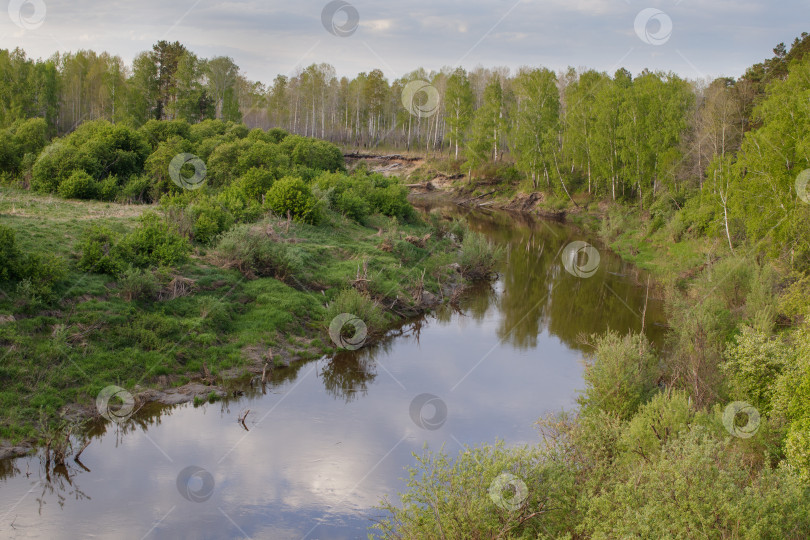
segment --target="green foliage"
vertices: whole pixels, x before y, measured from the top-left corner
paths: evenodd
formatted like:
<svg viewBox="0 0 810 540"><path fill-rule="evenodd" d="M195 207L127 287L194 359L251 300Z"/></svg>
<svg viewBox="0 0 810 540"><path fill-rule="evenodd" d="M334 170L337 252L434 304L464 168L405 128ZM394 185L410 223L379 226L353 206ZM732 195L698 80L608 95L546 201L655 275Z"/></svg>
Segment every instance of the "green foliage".
<svg viewBox="0 0 810 540"><path fill-rule="evenodd" d="M469 232L464 235L458 262L461 267L462 274L469 279L475 280L488 278L493 273L495 268L498 263L504 256L504 248L489 241L484 235L473 232Z"/></svg>
<svg viewBox="0 0 810 540"><path fill-rule="evenodd" d="M21 275L22 254L17 246L14 230L6 226L0 225L0 281L8 281L18 279Z"/></svg>
<svg viewBox="0 0 810 540"><path fill-rule="evenodd" d="M74 172L70 177L65 180L59 185L58 190L59 195L64 198L83 199L94 199L98 197L99 193L99 186L95 180L86 172L80 170Z"/></svg>
<svg viewBox="0 0 810 540"><path fill-rule="evenodd" d="M378 303L372 300L369 296L354 289L343 289L330 301L326 311L324 320L327 327L334 318L342 314L350 314L359 318L366 326L369 335L374 335L382 332L387 328L388 322L386 317L382 309Z"/></svg>
<svg viewBox="0 0 810 540"><path fill-rule="evenodd" d="M417 465L410 469L407 484L408 491L401 495L401 507L385 501L380 508L391 515L373 527L381 538L433 539L438 538L491 538L497 530L503 538L536 538L543 534L553 537L561 532L560 524L571 508L562 495L571 482L571 478L557 473L552 463L543 464L541 454L536 448L522 447L507 449L501 442L494 446L486 445L461 451L453 461L444 453L427 452L415 456ZM511 481L520 486L527 486L525 493L511 486L499 491L498 487ZM537 508L549 509L537 514Z"/></svg>
<svg viewBox="0 0 810 540"><path fill-rule="evenodd" d="M115 248L125 262L138 267L160 266L164 265L169 266L185 261L192 248L187 240L175 231L169 223L153 212L141 215L139 226L123 237Z"/></svg>
<svg viewBox="0 0 810 540"><path fill-rule="evenodd" d="M246 225L238 225L221 235L216 246L217 256L223 266L235 268L248 277L273 277L283 280L295 277L297 281L306 280L306 258L303 252L291 244L274 241L270 238L259 228Z"/></svg>
<svg viewBox="0 0 810 540"><path fill-rule="evenodd" d="M36 307L53 299L53 287L67 278L67 267L63 259L52 254L23 253L16 244L16 236L13 229L0 225L0 284L12 284L16 282L18 296L27 298L26 304L30 307Z"/></svg>
<svg viewBox="0 0 810 540"><path fill-rule="evenodd" d="M152 181L148 175L132 175L120 190L119 194L123 201L129 203L149 203L153 202Z"/></svg>
<svg viewBox="0 0 810 540"><path fill-rule="evenodd" d="M12 178L24 172L32 163L33 158L46 146L49 139L48 133L49 129L46 121L42 118L33 118L26 120L19 120L15 122L8 128L0 131L0 176L5 174Z"/></svg>
<svg viewBox="0 0 810 540"><path fill-rule="evenodd" d="M688 397L685 393L676 391L669 393L657 393L647 402L643 404L627 424L622 433L619 442L619 448L626 456L636 460L642 460L649 462L659 457L662 447L688 430L695 414Z"/></svg>
<svg viewBox="0 0 810 540"><path fill-rule="evenodd" d="M119 281L122 296L128 301L139 300L153 300L157 295L161 287L160 281L152 271L133 267L129 267L123 274Z"/></svg>
<svg viewBox="0 0 810 540"><path fill-rule="evenodd" d="M408 220L412 219L415 215L414 209L407 199L408 190L394 179L390 179L378 174L355 173L352 177L339 173L322 173L314 181L314 185L326 193L331 207L359 223L364 223L369 215L376 213Z"/></svg>
<svg viewBox="0 0 810 540"><path fill-rule="evenodd" d="M793 276L792 282L783 293L780 297L778 303L778 312L793 321L797 321L801 319L810 319L810 275L804 275L798 274Z"/></svg>
<svg viewBox="0 0 810 540"><path fill-rule="evenodd" d="M283 217L289 214L297 221L315 224L321 219L321 208L318 200L304 181L299 178L291 177L286 177L275 182L265 195L265 206L277 215Z"/></svg>
<svg viewBox="0 0 810 540"><path fill-rule="evenodd" d="M63 182L81 170L97 180L113 176L128 178L131 174L140 174L151 149L142 134L127 127L115 125L105 121L93 121L84 123L72 133L63 139L55 141L42 152L33 167L31 184L34 189L45 192L55 192Z"/></svg>
<svg viewBox="0 0 810 540"><path fill-rule="evenodd" d="M791 347L778 338L773 338L767 334L744 325L741 332L726 349L724 370L734 383L740 399L751 403L763 413L770 412L775 381L782 371L785 365L796 360Z"/></svg>
<svg viewBox="0 0 810 540"><path fill-rule="evenodd" d="M280 145L283 150L290 156L291 164L322 171L334 172L344 170L345 166L343 155L338 147L328 142L294 135L290 135L284 138Z"/></svg>
<svg viewBox="0 0 810 540"><path fill-rule="evenodd" d="M232 187L241 191L246 198L256 201L261 201L262 195L266 193L272 186L276 179L276 175L272 172L265 169L257 168L253 167L248 170L233 183Z"/></svg>
<svg viewBox="0 0 810 540"><path fill-rule="evenodd" d="M81 254L78 264L80 270L87 272L115 275L123 271L124 265L114 250L114 233L107 228L99 225L94 225L84 236L79 244L78 248Z"/></svg>
<svg viewBox="0 0 810 540"><path fill-rule="evenodd" d="M345 216L361 224L365 223L371 211L370 205L367 201L361 194L354 190L348 190L336 195L334 203L334 207Z"/></svg>
<svg viewBox="0 0 810 540"><path fill-rule="evenodd" d="M772 470L766 468L751 478L748 471L729 453L726 444L703 429L694 428L681 437L675 438L665 444L658 459L607 485L588 501L589 511L584 526L593 538L688 538L697 537L722 538L796 538L796 532L810 528L810 494L795 476L786 469Z"/></svg>
<svg viewBox="0 0 810 540"><path fill-rule="evenodd" d="M586 366L585 377L587 387L579 401L585 411L594 410L602 410L624 419L630 419L638 408L654 394L659 373L659 363L645 335L629 334L623 336L611 331L602 336L591 336L594 343L594 352Z"/></svg>

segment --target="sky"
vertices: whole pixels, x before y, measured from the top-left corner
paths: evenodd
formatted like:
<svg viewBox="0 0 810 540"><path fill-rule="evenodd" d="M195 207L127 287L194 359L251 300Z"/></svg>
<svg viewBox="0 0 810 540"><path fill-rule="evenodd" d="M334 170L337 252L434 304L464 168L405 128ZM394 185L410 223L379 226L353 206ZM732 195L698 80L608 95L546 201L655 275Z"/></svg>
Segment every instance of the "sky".
<svg viewBox="0 0 810 540"><path fill-rule="evenodd" d="M249 79L269 83L278 74L290 75L312 63L331 63L342 77L380 68L390 80L422 67L429 71L459 65L466 68L506 66L514 70L522 66L544 66L558 71L569 66L612 72L622 66L637 74L643 69L672 71L690 79L741 75L747 67L772 55L773 46L783 41L789 46L795 37L810 29L810 2L795 0L522 0L410 0L406 1L336 0L234 0L225 2L209 0L7 0L8 14L0 12L0 48L22 47L33 58L47 58L57 51L96 50L121 56L129 65L134 57L159 40L179 41L201 57L231 56Z"/></svg>

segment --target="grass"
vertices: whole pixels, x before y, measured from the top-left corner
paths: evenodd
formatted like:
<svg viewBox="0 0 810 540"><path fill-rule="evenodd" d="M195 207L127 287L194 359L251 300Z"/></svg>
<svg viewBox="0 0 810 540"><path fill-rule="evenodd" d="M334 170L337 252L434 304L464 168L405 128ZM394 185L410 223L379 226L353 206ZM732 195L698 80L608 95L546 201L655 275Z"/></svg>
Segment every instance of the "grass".
<svg viewBox="0 0 810 540"><path fill-rule="evenodd" d="M94 224L102 224L121 236L134 228L141 213L155 210L154 206L72 201L34 195L26 191L0 188L0 224L13 228L19 248L27 253L52 253L66 258L70 270L67 279L55 288L53 302L32 312L21 310L13 288L0 293L0 333L0 438L14 442L37 438L42 428L54 424L69 405L93 412L96 395L106 386L117 385L136 393L140 389L181 385L210 373L214 377L234 376L258 368L271 358L275 365L286 365L295 360L313 358L334 350L327 333L330 312L326 307L329 303L347 304L345 291L356 285L369 300L396 299L418 309L415 295L423 287L436 293L454 272L446 267L457 258L457 247L451 239L431 239L416 261L382 248L387 237L403 243L406 236L422 237L430 230L423 224L405 224L380 216L373 216L365 227L330 212L321 226L292 223L269 217L251 227L258 231L273 231L268 241L298 258L303 264L293 275L249 275L220 263L215 246L197 247L188 262L178 267L155 271L163 286L174 277L191 281L190 294L158 300L147 294L132 294L132 284L122 279L77 270L79 240ZM373 327L385 321L375 307Z"/></svg>

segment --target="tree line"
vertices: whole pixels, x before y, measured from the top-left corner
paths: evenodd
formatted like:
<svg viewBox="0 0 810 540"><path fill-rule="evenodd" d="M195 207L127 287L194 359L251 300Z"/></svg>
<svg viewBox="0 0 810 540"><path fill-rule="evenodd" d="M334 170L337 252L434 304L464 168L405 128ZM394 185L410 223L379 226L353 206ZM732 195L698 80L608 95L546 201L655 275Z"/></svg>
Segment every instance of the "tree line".
<svg viewBox="0 0 810 540"><path fill-rule="evenodd" d="M352 77L338 77L331 64L313 64L290 76L279 75L268 85L248 80L230 57L200 58L180 43L160 41L127 66L118 56L90 51L57 54L46 60L30 60L22 50L0 51L0 126L15 137L15 121L43 117L49 136L71 133L84 121L101 119L138 128L151 120L183 120L192 124L211 119L244 123L249 127L280 128L295 134L324 139L347 148L395 148L453 159L457 172L523 182L526 190L551 192L576 204L576 193L634 202L647 209L663 193L680 207L694 190L719 209L722 233L730 247L749 223L734 224L752 210L751 200L766 204L777 184L781 208L792 208L798 200L788 197L790 183L802 169L810 166L799 141L781 136L782 128L803 131L801 103L786 118L783 106L807 89L802 71L810 40L805 32L788 48L782 43L775 48L773 57L752 67L739 79L689 80L672 73L646 71L634 76L624 68L610 74L593 70L522 68L513 74L506 68L447 68L431 73L421 68L390 82L378 69ZM774 225L769 217L758 230Z"/></svg>

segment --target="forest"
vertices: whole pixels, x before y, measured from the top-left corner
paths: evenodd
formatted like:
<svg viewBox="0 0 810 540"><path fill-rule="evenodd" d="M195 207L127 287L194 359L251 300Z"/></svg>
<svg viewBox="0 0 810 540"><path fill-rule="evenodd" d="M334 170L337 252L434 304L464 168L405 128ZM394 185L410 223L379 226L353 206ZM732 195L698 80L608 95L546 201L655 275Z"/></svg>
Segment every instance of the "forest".
<svg viewBox="0 0 810 540"><path fill-rule="evenodd" d="M128 66L118 57L85 50L33 61L22 50L0 51L0 181L9 192L68 213L77 211L65 202L79 200L98 213L113 202L125 209L149 207L136 221L118 218L101 227L70 219L69 247L31 230L0 225L0 281L8 291L0 307L26 313L26 319L0 327L0 340L11 353L0 367L3 391L4 438L38 437L37 418L53 441L59 408L97 393L100 380L81 380L73 368L35 376L36 365L68 358L90 372L133 383L140 363L155 364L157 375L183 377L190 371L225 370L237 364L241 348L266 318L286 330L312 312L321 326L340 311L358 311L380 331L392 317L371 300L410 298L400 309L414 308L425 289L439 294L452 275L446 267L457 258L466 280L486 276L503 253L457 223L416 216L403 180L345 166L344 151L396 151L425 158L424 180L439 172L454 177L468 196L499 185L505 197L541 192L545 209L562 210L628 260L651 271L667 310L667 346L657 350L642 333L578 336L588 353L579 412L552 415L539 420L540 444L516 448L498 444L464 448L456 457L442 450L419 454L400 503L381 503L388 516L375 530L387 538L696 538L805 538L810 530L810 55L810 35L803 33L789 48L782 44L738 79L689 80L672 73L577 70L558 72L543 68L415 71L390 83L379 69L339 79L331 65L317 64L265 84L247 80L230 57L200 58L179 43L159 42ZM155 308L158 298L177 288L181 274L192 277L203 292L237 287L246 302L225 305L206 293ZM170 176L173 158L191 153L205 164L210 191L182 190ZM51 312L65 291L97 298L68 328ZM491 482L507 469L530 489L510 491L515 503L492 505ZM367 256L369 268L381 277L370 290L363 290L365 265L329 243L336 238ZM160 345L188 333L181 367ZM128 347L131 355L110 367L102 353ZM271 299L254 281L237 284L236 273L275 288ZM74 282L86 271L94 277L74 292ZM416 264L427 265L420 279L407 271ZM318 340L306 355L329 349ZM208 349L214 343L226 352L218 358ZM241 337L221 344L223 332ZM296 337L313 338L311 325ZM133 300L151 306L136 312Z"/></svg>
<svg viewBox="0 0 810 540"><path fill-rule="evenodd" d="M575 191L637 203L643 209L664 197L680 207L691 193L700 192L703 211L722 214L721 228L732 251L739 236L757 235L776 227L774 238L797 259L808 260L807 243L801 240L806 207L795 190L788 189L808 164L803 143L807 125L793 113L805 115L802 98L808 67L801 61L810 46L810 37L805 33L788 48L778 44L773 57L750 68L741 78L690 81L671 74L646 71L635 77L622 68L612 75L591 70L555 73L545 68L524 68L512 76L506 68L426 72L422 68L390 83L379 70L339 79L329 64L310 65L292 77L279 76L269 85L246 80L230 57L200 58L179 43L160 42L126 66L119 57L87 51L58 55L46 60L29 60L22 50L0 51L0 165L4 174L13 176L31 168L39 150L54 136L70 133L85 121L101 119L136 128L154 119L192 123L213 119L245 123L249 128L281 128L291 133L328 140L345 148L396 148L452 160L451 171L523 181L522 190L556 192L571 200ZM22 122L37 117L45 124Z"/></svg>

